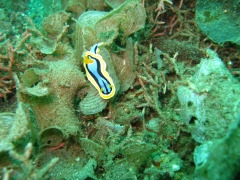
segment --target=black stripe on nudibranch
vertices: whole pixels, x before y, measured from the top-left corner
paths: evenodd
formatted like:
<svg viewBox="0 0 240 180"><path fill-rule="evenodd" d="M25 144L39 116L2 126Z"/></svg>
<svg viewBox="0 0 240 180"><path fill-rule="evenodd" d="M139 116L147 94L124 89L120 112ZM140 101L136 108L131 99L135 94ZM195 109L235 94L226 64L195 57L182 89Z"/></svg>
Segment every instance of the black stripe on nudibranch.
<svg viewBox="0 0 240 180"><path fill-rule="evenodd" d="M94 49L94 53L96 54L97 52L98 46L96 45Z"/></svg>
<svg viewBox="0 0 240 180"><path fill-rule="evenodd" d="M110 82L105 77L102 73L101 70L102 66L101 68L101 64L97 58L93 58L95 57L89 55L88 58L91 59L95 60L97 64L97 72L99 76L107 82L107 83L108 84L104 83L104 88L106 89L106 93L104 93L104 91L101 92L106 95L107 95L111 93L112 91L112 87ZM91 64L87 65L89 64L86 64L86 67L89 73L94 80L96 82L100 89L102 89L102 87L99 83L99 81L97 77L95 76L93 72L92 73L88 66L92 65ZM110 87L105 87L108 85ZM107 90L110 89L110 91ZM97 49L97 46L96 47Z"/></svg>
<svg viewBox="0 0 240 180"><path fill-rule="evenodd" d="M99 53L100 51L99 46L103 45L105 43L101 42L94 45L90 48L90 51L86 51L83 57L84 57L83 61L85 70L86 70L88 80L89 80L98 91L100 96L104 99L108 99L114 96L116 91L116 89L113 81L106 70L106 64L103 58Z"/></svg>

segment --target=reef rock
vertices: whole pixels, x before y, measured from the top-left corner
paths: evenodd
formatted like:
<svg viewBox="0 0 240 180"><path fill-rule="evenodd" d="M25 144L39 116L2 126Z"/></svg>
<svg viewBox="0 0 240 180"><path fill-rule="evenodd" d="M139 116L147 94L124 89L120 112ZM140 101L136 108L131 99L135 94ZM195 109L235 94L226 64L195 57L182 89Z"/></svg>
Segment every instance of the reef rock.
<svg viewBox="0 0 240 180"><path fill-rule="evenodd" d="M208 59L202 59L194 76L188 80L188 86L179 86L177 94L181 105L181 116L183 120L187 125L191 132L194 139L198 142L202 143L211 140L217 139L223 137L229 129L229 125L235 121L236 121L236 117L240 112L240 102L239 98L240 94L240 89L239 82L235 79L233 77L223 63L218 57L216 53L211 50L207 50Z"/></svg>

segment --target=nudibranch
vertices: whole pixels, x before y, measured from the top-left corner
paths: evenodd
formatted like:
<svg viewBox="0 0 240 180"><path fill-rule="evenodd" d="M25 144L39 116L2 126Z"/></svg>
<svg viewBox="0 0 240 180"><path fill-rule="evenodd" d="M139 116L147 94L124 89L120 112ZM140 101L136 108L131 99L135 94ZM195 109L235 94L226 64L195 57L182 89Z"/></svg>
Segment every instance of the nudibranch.
<svg viewBox="0 0 240 180"><path fill-rule="evenodd" d="M83 63L86 73L88 79L98 91L100 96L104 99L108 99L114 96L116 90L112 79L109 75L109 74L106 70L106 64L102 57L99 53L100 51L99 46L103 45L105 43L97 43L91 47L90 51L86 51L83 58Z"/></svg>

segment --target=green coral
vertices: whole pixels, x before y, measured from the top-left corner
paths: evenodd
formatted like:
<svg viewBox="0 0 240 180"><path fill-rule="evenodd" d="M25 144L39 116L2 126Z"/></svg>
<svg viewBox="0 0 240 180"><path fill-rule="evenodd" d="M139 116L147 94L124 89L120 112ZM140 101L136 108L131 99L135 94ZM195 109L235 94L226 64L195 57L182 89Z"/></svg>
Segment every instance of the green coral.
<svg viewBox="0 0 240 180"><path fill-rule="evenodd" d="M206 179L219 180L217 179L227 180L234 179L239 176L239 172L240 164L239 165L240 157L239 153L240 149L240 142L239 138L240 132L240 123L232 123L232 129L228 132L226 136L221 139L214 141L209 142L208 144L204 144L196 148L194 153L195 163L196 165L195 176L197 180L202 180Z"/></svg>
<svg viewBox="0 0 240 180"><path fill-rule="evenodd" d="M197 21L199 27L208 37L214 41L219 44L223 44L226 42L231 42L240 45L240 33L239 28L240 20L239 18L240 14L240 10L239 6L240 2L239 0L221 0L217 1L211 0L199 0L197 1L196 12L196 23Z"/></svg>

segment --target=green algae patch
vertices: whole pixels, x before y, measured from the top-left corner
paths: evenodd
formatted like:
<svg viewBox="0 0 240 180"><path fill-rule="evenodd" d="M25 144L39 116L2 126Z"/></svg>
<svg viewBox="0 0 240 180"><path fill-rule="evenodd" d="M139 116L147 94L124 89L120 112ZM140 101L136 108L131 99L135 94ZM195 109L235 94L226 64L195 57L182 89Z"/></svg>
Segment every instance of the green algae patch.
<svg viewBox="0 0 240 180"><path fill-rule="evenodd" d="M80 142L81 146L87 154L88 154L96 160L97 160L101 159L104 154L104 148L100 145L91 140L90 140L86 138L80 138Z"/></svg>
<svg viewBox="0 0 240 180"><path fill-rule="evenodd" d="M224 0L215 1L213 0L202 0L197 2L196 11L196 21L199 27L210 39L219 44L223 44L226 42L231 42L240 45L240 30L239 32L240 24L240 18L239 20L240 12L240 0L228 0L230 1Z"/></svg>
<svg viewBox="0 0 240 180"><path fill-rule="evenodd" d="M240 156L239 152L240 148L240 141L239 136L240 132L239 121L231 125L232 130L229 130L226 136L220 139L214 141L210 141L199 146L195 148L194 155L194 160L196 167L195 171L195 175L196 179L202 180L207 179L211 179L215 180L220 179L225 180L232 179L239 176L239 172L240 164L239 165ZM227 172L223 170L228 169Z"/></svg>
<svg viewBox="0 0 240 180"><path fill-rule="evenodd" d="M123 153L126 158L127 158L128 162L129 163L134 167L138 168L146 162L146 161L151 154L159 148L155 145L149 144L143 142L141 143L137 142L133 142L133 143L126 145L123 149Z"/></svg>
<svg viewBox="0 0 240 180"><path fill-rule="evenodd" d="M39 80L39 75L36 73L34 68L29 68L31 69L27 69L22 76L22 80L25 86L30 87L37 83Z"/></svg>

